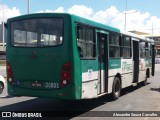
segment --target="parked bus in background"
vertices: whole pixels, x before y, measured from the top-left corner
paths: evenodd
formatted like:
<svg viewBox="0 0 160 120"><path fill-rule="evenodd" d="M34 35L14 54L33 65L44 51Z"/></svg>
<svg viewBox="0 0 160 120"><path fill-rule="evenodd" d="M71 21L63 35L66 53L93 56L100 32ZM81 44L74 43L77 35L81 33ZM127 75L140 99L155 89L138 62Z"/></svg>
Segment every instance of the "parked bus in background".
<svg viewBox="0 0 160 120"><path fill-rule="evenodd" d="M75 100L78 99L84 99L97 98L100 96L111 93L114 100L118 99L120 95L121 89L143 82L145 86L147 79L154 75L154 64L155 60L154 51L154 44L153 40L140 38L137 36L122 32L118 29L76 16L75 15L60 13L40 13L36 14L25 15L8 19L7 24L7 48L6 52L7 70L8 91L9 95L16 96L28 96L54 98L69 99Z"/></svg>

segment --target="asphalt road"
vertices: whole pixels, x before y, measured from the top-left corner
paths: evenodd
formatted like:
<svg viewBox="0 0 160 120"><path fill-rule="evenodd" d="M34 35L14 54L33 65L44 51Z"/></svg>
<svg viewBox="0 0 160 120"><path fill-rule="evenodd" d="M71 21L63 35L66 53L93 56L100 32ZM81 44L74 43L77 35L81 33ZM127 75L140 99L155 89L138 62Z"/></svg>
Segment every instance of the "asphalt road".
<svg viewBox="0 0 160 120"><path fill-rule="evenodd" d="M99 111L123 111L130 114L131 113L127 111L150 111L155 112L159 111L160 113L160 64L156 64L156 75L152 78L148 79L148 84L145 86L136 86L138 87L124 89L121 96L118 100L114 101L111 100L109 95L101 97L97 99L86 100L72 101L49 99L45 98L25 97L11 97L7 95L7 93L6 86L4 91L0 96L0 111L21 111L19 112L26 111L63 111L56 114L61 114L62 116L65 114L64 111L70 111L72 112L79 111L73 115L69 117L62 119L90 120L94 119L97 120L101 119L114 120L136 120L160 120L160 118L158 117L124 117L103 117L108 115L103 114L110 114L107 112L96 112Z"/></svg>

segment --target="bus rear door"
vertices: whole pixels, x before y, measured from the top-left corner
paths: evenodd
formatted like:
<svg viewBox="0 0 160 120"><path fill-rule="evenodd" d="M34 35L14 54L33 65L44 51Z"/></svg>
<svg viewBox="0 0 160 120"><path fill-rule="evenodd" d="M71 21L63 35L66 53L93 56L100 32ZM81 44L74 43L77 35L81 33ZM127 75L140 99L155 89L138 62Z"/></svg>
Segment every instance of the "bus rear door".
<svg viewBox="0 0 160 120"><path fill-rule="evenodd" d="M152 76L154 76L155 72L155 46L153 45L151 45L152 53L152 57L151 55L152 59Z"/></svg>
<svg viewBox="0 0 160 120"><path fill-rule="evenodd" d="M137 83L138 82L139 74L139 41L135 39L133 39L133 83Z"/></svg>

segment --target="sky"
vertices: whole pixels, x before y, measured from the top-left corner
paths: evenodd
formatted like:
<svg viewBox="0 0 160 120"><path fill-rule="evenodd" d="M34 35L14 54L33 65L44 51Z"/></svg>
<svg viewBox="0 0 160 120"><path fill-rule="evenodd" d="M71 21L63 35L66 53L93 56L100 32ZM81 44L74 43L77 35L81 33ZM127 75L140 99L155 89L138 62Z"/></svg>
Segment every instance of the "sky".
<svg viewBox="0 0 160 120"><path fill-rule="evenodd" d="M30 13L49 12L58 12L69 13L73 14L105 24L118 28L122 30L130 31L133 30L138 30L138 31L156 34L160 34L160 1L158 0L30 0ZM5 22L8 18L12 17L27 14L27 4L28 0L0 0L0 23L4 20ZM125 25L125 12L126 14L126 28Z"/></svg>

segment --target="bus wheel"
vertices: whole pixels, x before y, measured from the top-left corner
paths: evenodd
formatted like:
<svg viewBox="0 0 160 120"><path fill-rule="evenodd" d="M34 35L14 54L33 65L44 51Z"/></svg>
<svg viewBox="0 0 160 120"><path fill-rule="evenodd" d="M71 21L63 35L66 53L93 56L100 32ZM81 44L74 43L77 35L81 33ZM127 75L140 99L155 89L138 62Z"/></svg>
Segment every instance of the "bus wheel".
<svg viewBox="0 0 160 120"><path fill-rule="evenodd" d="M117 100L118 99L120 95L121 89L120 79L117 77L116 76L113 82L112 91L112 96L113 100Z"/></svg>
<svg viewBox="0 0 160 120"><path fill-rule="evenodd" d="M147 74L145 78L145 79L142 83L143 86L146 86L147 84Z"/></svg>

